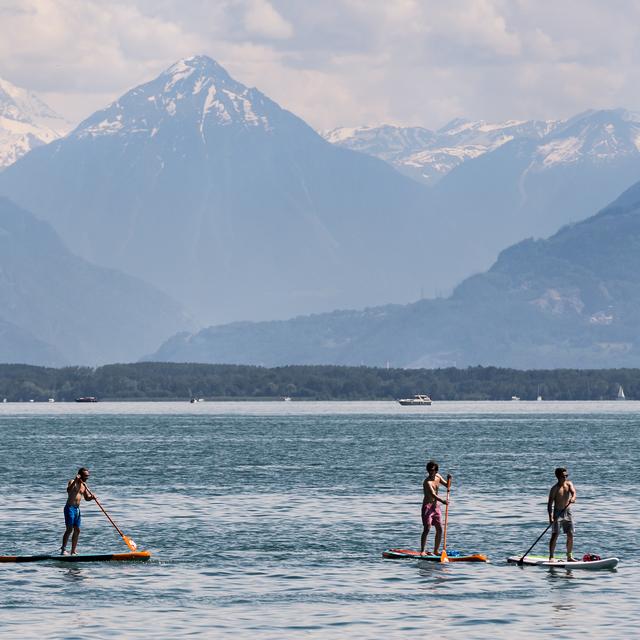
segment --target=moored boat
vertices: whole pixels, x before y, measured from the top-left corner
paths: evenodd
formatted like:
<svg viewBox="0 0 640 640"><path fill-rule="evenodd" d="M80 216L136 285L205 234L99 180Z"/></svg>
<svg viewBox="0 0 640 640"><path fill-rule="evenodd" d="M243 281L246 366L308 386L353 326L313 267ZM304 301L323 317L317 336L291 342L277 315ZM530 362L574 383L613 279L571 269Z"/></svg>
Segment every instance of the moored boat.
<svg viewBox="0 0 640 640"><path fill-rule="evenodd" d="M403 406L429 406L433 403L431 399L428 395L422 394L417 394L410 398L398 399L399 404Z"/></svg>
<svg viewBox="0 0 640 640"><path fill-rule="evenodd" d="M84 403L93 403L98 402L97 398L93 396L82 396L84 397L79 397L75 399L75 402Z"/></svg>

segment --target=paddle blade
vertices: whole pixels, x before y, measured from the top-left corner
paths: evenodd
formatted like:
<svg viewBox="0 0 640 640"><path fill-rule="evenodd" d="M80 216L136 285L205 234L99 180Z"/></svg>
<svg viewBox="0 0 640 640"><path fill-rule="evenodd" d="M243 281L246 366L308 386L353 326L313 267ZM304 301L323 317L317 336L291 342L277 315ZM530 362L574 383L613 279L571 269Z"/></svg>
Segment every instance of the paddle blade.
<svg viewBox="0 0 640 640"><path fill-rule="evenodd" d="M441 552L440 562L443 563L448 563L449 561L446 551L446 550L443 549L442 554Z"/></svg>
<svg viewBox="0 0 640 640"><path fill-rule="evenodd" d="M125 535L122 535L123 539L126 544L129 548L130 550L135 552L137 549L137 545L134 540L129 537Z"/></svg>

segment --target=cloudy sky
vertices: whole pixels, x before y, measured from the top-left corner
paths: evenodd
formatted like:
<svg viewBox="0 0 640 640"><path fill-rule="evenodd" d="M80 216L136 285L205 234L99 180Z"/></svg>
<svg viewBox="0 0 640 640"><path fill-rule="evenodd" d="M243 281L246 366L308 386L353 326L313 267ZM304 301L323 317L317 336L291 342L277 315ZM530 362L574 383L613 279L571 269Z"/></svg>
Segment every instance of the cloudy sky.
<svg viewBox="0 0 640 640"><path fill-rule="evenodd" d="M640 0L341 0L0 0L0 77L38 93L54 108L75 122L114 99L133 86L150 79L179 58L203 52L219 61L238 81L254 86L319 129L386 122L437 127L457 116L491 120L567 117L585 109L621 106L640 111Z"/></svg>

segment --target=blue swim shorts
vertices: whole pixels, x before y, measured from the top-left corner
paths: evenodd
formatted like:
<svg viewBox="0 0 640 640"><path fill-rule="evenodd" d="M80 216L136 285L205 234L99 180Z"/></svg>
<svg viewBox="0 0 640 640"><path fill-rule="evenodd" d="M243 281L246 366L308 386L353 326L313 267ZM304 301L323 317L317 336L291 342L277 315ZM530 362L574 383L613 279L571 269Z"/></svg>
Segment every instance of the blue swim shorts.
<svg viewBox="0 0 640 640"><path fill-rule="evenodd" d="M67 528L74 527L81 528L81 515L79 506L69 505L64 506L64 511L65 523Z"/></svg>

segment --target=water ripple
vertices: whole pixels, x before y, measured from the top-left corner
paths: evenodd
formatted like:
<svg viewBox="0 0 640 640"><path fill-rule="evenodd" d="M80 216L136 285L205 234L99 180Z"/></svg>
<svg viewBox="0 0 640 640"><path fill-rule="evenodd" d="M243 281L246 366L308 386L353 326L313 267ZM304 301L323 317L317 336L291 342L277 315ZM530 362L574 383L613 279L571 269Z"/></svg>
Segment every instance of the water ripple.
<svg viewBox="0 0 640 640"><path fill-rule="evenodd" d="M439 403L425 411L407 411L392 403L292 403L99 403L91 408L73 405L0 405L0 519L4 554L55 552L60 543L65 483L79 465L90 466L94 491L126 533L154 552L154 559L146 564L0 565L3 588L0 598L2 637L103 638L170 637L245 637L390 638L442 634L449 638L633 636L640 602L640 508L637 496L640 461L640 403ZM580 553L616 554L625 559L616 571L594 573L506 565L505 556L523 552L546 527L546 495L558 465L567 465L578 490L576 543ZM415 547L419 544L421 488L425 461L433 456L454 478L448 533L449 548L488 553L493 563L484 565L382 560L381 551L389 546ZM83 505L82 550L125 551L121 540L93 504ZM536 551L544 554L546 538Z"/></svg>

